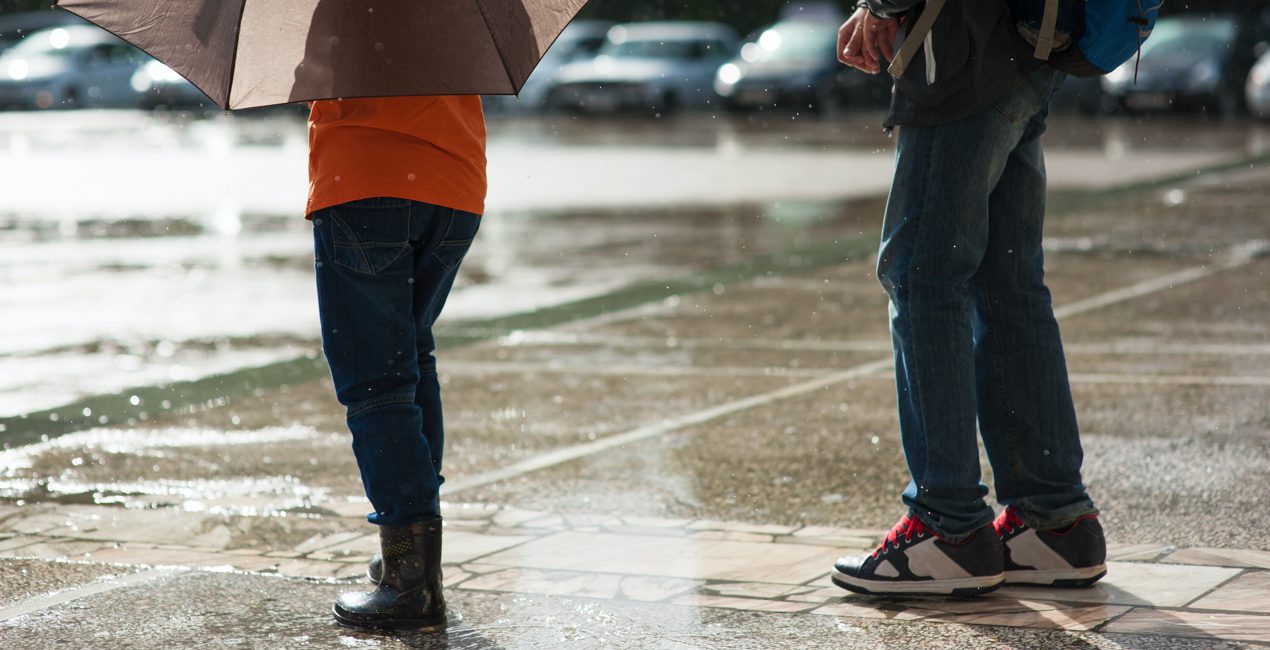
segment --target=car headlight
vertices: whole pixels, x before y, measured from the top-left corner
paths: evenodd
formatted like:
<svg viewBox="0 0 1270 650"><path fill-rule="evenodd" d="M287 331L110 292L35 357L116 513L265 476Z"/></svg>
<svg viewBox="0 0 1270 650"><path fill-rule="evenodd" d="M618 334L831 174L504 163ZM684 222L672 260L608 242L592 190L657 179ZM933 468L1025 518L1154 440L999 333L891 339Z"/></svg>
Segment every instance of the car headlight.
<svg viewBox="0 0 1270 650"><path fill-rule="evenodd" d="M17 59L10 62L7 72L10 79L17 81L25 80L29 74L30 68L29 64L24 59Z"/></svg>
<svg viewBox="0 0 1270 650"><path fill-rule="evenodd" d="M1132 67L1128 62L1116 68L1105 75L1105 82L1104 86L1118 86L1123 85L1127 82L1131 82L1133 77L1132 71Z"/></svg>
<svg viewBox="0 0 1270 650"><path fill-rule="evenodd" d="M1191 68L1187 78L1189 87L1193 89L1208 88L1206 87L1216 86L1219 81L1221 72L1220 66L1216 60L1208 59L1200 62Z"/></svg>
<svg viewBox="0 0 1270 650"><path fill-rule="evenodd" d="M1263 63L1254 67L1251 72L1250 77L1252 84L1258 87L1264 87L1270 84L1270 63Z"/></svg>

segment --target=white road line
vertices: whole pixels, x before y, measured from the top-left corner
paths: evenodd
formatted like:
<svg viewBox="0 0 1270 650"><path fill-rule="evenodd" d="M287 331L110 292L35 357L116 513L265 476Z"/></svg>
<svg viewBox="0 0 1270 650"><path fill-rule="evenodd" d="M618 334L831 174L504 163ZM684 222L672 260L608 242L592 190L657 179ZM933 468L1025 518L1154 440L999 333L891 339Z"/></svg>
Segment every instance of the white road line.
<svg viewBox="0 0 1270 650"><path fill-rule="evenodd" d="M1126 302L1141 297L1210 277L1219 273L1247 265L1260 256L1270 246L1270 242L1262 241L1251 241L1229 249L1226 259L1211 264L1182 270L1065 305L1055 310L1055 316L1060 319L1083 314L1101 308Z"/></svg>
<svg viewBox="0 0 1270 650"><path fill-rule="evenodd" d="M5 608L0 608L0 622L9 620L68 603L75 600L112 591L123 588L140 584L175 575L182 572L169 569L152 569L141 572L125 575L115 578L104 579L74 588L42 595Z"/></svg>
<svg viewBox="0 0 1270 650"><path fill-rule="evenodd" d="M891 358L862 364L841 372L734 401L711 408L662 421L619 434L549 452L506 467L466 478L447 482L443 492L448 496L464 491L498 482L598 453L610 449L623 446L726 416L786 399L805 395L845 382L863 378L891 367Z"/></svg>
<svg viewBox="0 0 1270 650"><path fill-rule="evenodd" d="M503 468L448 482L444 493L449 495L506 480L589 456L607 450L658 436L739 412L807 394L849 381L867 378L892 367L893 358L887 357L855 366L847 370L663 421L618 434L544 453ZM1092 311L1170 289L1248 264L1259 257L1270 245L1267 241L1254 241L1231 249L1227 258L1222 262L1184 270L1094 296L1055 310L1056 317L1060 319ZM526 333L527 337L539 337L540 332ZM1115 375L1089 375L1093 377L1111 378Z"/></svg>

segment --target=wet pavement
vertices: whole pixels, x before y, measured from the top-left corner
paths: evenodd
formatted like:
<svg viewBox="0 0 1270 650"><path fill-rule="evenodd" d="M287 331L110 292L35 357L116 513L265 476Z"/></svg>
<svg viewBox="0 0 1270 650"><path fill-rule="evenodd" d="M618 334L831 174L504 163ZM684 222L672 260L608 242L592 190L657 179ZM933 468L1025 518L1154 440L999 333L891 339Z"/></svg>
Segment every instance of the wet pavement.
<svg viewBox="0 0 1270 650"><path fill-rule="evenodd" d="M738 146L755 170L832 165L784 187L746 193L715 188L708 203L666 188L684 207L631 203L623 188L650 184L629 175L560 190L557 209L543 210L532 187L490 214L447 313L439 358L447 409L445 565L453 619L446 635L372 635L338 628L326 612L338 591L364 585L364 563L376 546L338 405L317 356L305 231L282 216L243 211L232 234L200 219L90 217L68 205L74 229L18 200L0 236L5 276L4 309L28 318L0 320L0 469L0 644L5 647L518 648L996 648L1214 648L1254 646L1270 640L1270 552L1265 505L1270 464L1270 232L1270 168L1262 156L1260 126L1187 125L1168 147L1143 138L1129 121L1059 123L1050 168L1056 187L1047 231L1048 277L1063 328L1085 446L1087 484L1102 510L1113 561L1106 581L1085 590L1008 589L976 601L896 601L848 596L826 580L833 558L869 548L897 517L905 474L896 428L884 295L871 274L884 182L835 189L831 176L886 157L886 138L866 130L821 124L600 128L598 124L505 123L491 150L495 166L537 150L567 169L641 145L626 163L674 177L683 171L667 152L684 140L689 164L724 169ZM274 165L294 154L287 138L258 123L238 135ZM107 315L90 307L135 295ZM104 272L117 288L81 278ZM169 127L138 122L137 133Z"/></svg>

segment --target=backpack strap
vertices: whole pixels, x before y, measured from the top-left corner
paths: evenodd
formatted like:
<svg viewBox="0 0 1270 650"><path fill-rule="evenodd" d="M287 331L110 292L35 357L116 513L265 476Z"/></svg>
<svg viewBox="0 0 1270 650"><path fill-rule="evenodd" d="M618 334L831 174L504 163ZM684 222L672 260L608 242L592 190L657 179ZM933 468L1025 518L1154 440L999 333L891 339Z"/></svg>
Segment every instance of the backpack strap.
<svg viewBox="0 0 1270 650"><path fill-rule="evenodd" d="M1055 39L1059 9L1059 0L1046 0L1043 12L1041 25L1037 35L1037 40L1033 58L1043 60L1048 60L1055 44Z"/></svg>
<svg viewBox="0 0 1270 650"><path fill-rule="evenodd" d="M943 8L946 0L927 0L926 5L919 17L905 37L904 41L894 57L887 71L896 79L902 77L908 66L930 32L936 19ZM1056 3L1058 0L1048 0Z"/></svg>

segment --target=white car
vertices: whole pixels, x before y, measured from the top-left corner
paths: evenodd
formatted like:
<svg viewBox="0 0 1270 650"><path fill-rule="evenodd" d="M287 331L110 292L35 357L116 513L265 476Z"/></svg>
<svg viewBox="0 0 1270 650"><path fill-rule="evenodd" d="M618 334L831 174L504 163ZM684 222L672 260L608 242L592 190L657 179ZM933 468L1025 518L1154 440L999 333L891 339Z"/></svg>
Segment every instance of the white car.
<svg viewBox="0 0 1270 650"><path fill-rule="evenodd" d="M152 59L133 46L95 26L85 25L67 25L33 32L0 55L0 107L45 109L91 107L134 108L138 103L138 93L131 84L132 75L139 67Z"/></svg>
<svg viewBox="0 0 1270 650"><path fill-rule="evenodd" d="M548 97L548 104L554 108L581 112L600 113L627 110L660 115L682 108L717 106L720 99L714 87L715 71L735 54L738 44L737 33L726 25L701 22L650 22L615 25L594 59L567 65L560 70Z"/></svg>
<svg viewBox="0 0 1270 650"><path fill-rule="evenodd" d="M1270 52L1265 52L1250 71L1246 82L1245 91L1248 110L1252 115L1265 119L1270 119Z"/></svg>

